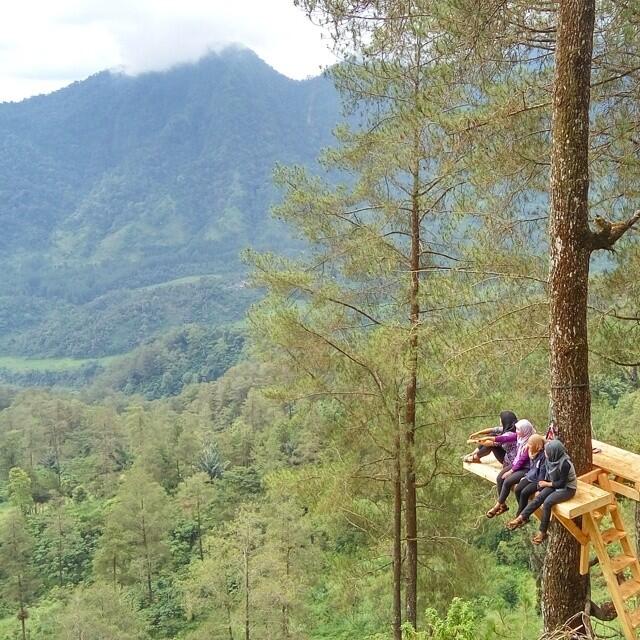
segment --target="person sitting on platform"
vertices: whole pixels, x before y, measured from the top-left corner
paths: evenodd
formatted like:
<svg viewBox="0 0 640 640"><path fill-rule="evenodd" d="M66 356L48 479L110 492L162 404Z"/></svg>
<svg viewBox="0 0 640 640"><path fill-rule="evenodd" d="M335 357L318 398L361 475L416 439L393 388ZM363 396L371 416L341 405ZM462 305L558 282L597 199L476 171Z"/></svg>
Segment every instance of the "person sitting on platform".
<svg viewBox="0 0 640 640"><path fill-rule="evenodd" d="M570 499L575 495L577 487L577 478L574 466L569 457L563 444L558 439L547 442L545 446L546 466L545 480L538 482L539 490L532 501L524 509L521 514L507 524L509 529L514 530L526 524L533 513L542 505L543 511L539 531L532 539L533 544L540 544L546 539L553 506Z"/></svg>
<svg viewBox="0 0 640 640"><path fill-rule="evenodd" d="M531 497L535 494L538 489L538 482L545 479L546 469L546 458L544 449L545 445L545 438L541 435L535 434L530 437L528 444L528 450L530 461L530 467L526 474L515 488L514 492L518 505L518 509L516 517L521 513L528 504Z"/></svg>
<svg viewBox="0 0 640 640"><path fill-rule="evenodd" d="M491 440L482 441L486 446L516 441L516 455L511 465L503 468L498 475L497 482L498 501L486 514L489 519L508 511L506 500L511 490L526 474L529 469L530 463L528 447L528 441L535 432L533 425L527 420L519 420L515 426L515 433L511 432L496 436Z"/></svg>
<svg viewBox="0 0 640 640"><path fill-rule="evenodd" d="M480 462L482 458L492 453L497 460L504 466L510 466L515 458L516 448L515 439L500 445L496 445L486 446L481 444L470 454L468 454L463 460L468 463L476 463ZM503 435L507 433L515 433L515 426L518 420L514 412L506 410L500 413L500 419L501 425L497 427L485 429L475 433L471 434L470 439L474 439L484 435L493 436Z"/></svg>

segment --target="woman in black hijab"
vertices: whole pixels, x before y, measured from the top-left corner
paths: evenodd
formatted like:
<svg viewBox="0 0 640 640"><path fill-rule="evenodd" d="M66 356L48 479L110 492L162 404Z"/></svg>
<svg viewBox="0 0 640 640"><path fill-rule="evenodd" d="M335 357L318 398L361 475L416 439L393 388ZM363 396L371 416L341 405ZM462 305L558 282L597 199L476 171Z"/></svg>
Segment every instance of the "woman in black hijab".
<svg viewBox="0 0 640 640"><path fill-rule="evenodd" d="M546 468L546 475L544 480L538 482L538 492L534 498L521 513L521 514L507 524L508 529L514 530L526 524L533 513L542 506L542 514L539 531L532 539L533 544L541 544L547 537L547 531L551 517L551 511L554 505L569 500L575 495L577 487L577 478L574 466L563 444L558 439L547 442L545 446Z"/></svg>
<svg viewBox="0 0 640 640"><path fill-rule="evenodd" d="M480 462L481 458L493 453L495 458L504 465L513 462L516 447L515 442L502 445L488 446L481 444L472 453L467 455L464 459L465 462ZM509 432L515 432L515 426L518 419L514 412L507 410L500 413L500 426L483 430L470 435L469 439L483 439L480 437L485 435L490 436L503 435Z"/></svg>

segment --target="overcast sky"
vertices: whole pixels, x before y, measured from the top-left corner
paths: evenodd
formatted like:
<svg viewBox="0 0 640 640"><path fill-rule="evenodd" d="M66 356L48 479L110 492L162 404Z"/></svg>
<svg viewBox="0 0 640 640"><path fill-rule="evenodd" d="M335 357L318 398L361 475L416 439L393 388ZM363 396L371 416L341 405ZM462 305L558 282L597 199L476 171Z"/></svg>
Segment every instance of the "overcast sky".
<svg viewBox="0 0 640 640"><path fill-rule="evenodd" d="M195 60L211 49L217 50L230 43L240 43L249 47L280 72L297 79L319 74L320 68L334 61L319 30L309 22L303 12L293 6L293 0L19 0L4 3L0 23L0 101L19 100L32 95L49 92L104 69L119 68L131 73L165 69L177 63Z"/></svg>

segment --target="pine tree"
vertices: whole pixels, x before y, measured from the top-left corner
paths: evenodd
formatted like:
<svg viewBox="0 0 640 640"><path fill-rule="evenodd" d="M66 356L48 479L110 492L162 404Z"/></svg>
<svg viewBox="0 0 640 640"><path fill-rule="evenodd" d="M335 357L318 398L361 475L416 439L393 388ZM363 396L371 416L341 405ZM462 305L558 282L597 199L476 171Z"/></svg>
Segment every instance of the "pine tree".
<svg viewBox="0 0 640 640"><path fill-rule="evenodd" d="M108 525L102 544L103 549L100 566L106 578L111 574L115 583L117 576L118 550L125 549L131 559L132 564L145 585L149 601L153 601L153 579L163 564L168 552L166 543L171 523L168 498L161 486L157 483L143 470L134 466L126 475L118 491L108 515ZM106 573L113 567L113 574ZM110 568L107 559L113 561Z"/></svg>
<svg viewBox="0 0 640 640"><path fill-rule="evenodd" d="M30 511L33 506L32 487L31 477L22 469L17 466L9 470L9 485L8 487L10 500L13 505L21 510L25 515Z"/></svg>
<svg viewBox="0 0 640 640"><path fill-rule="evenodd" d="M208 519L207 511L213 499L213 488L210 481L210 477L205 473L198 473L186 479L180 486L177 497L178 503L182 509L196 524L198 552L200 560L204 560L203 536L205 528L205 524Z"/></svg>
<svg viewBox="0 0 640 640"><path fill-rule="evenodd" d="M24 514L17 508L12 508L4 514L0 524L0 572L5 579L3 583L3 597L5 601L17 607L21 628L22 640L26 640L27 636L26 623L28 616L27 606L35 594L37 586L36 572L31 563L34 546L34 540L28 529Z"/></svg>

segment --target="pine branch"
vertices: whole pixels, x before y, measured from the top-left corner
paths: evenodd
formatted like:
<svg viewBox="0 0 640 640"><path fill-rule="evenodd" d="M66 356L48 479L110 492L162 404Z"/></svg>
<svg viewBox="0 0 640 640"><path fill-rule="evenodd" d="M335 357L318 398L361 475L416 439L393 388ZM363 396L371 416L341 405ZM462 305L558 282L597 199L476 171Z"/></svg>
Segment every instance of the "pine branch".
<svg viewBox="0 0 640 640"><path fill-rule="evenodd" d="M614 311L605 311L593 306L589 305L588 308L593 311L603 316L625 321L629 321L640 322L640 316L630 316L622 315Z"/></svg>
<svg viewBox="0 0 640 640"><path fill-rule="evenodd" d="M611 357L605 355L593 349L589 349L589 352L607 361L620 366L632 368L636 367L640 367L640 362L623 362Z"/></svg>
<svg viewBox="0 0 640 640"><path fill-rule="evenodd" d="M299 325L303 330L319 339L354 363L364 369L371 377L382 394L384 390L384 387L377 373L370 368L367 364L343 349L325 336L322 335L312 330L308 327L301 323Z"/></svg>
<svg viewBox="0 0 640 640"><path fill-rule="evenodd" d="M516 274L501 272L497 272L462 268L439 266L432 266L424 268L418 270L418 272L439 271L449 271L461 273L482 275L508 278L513 279L521 279L530 280L547 285L548 280L522 274Z"/></svg>

